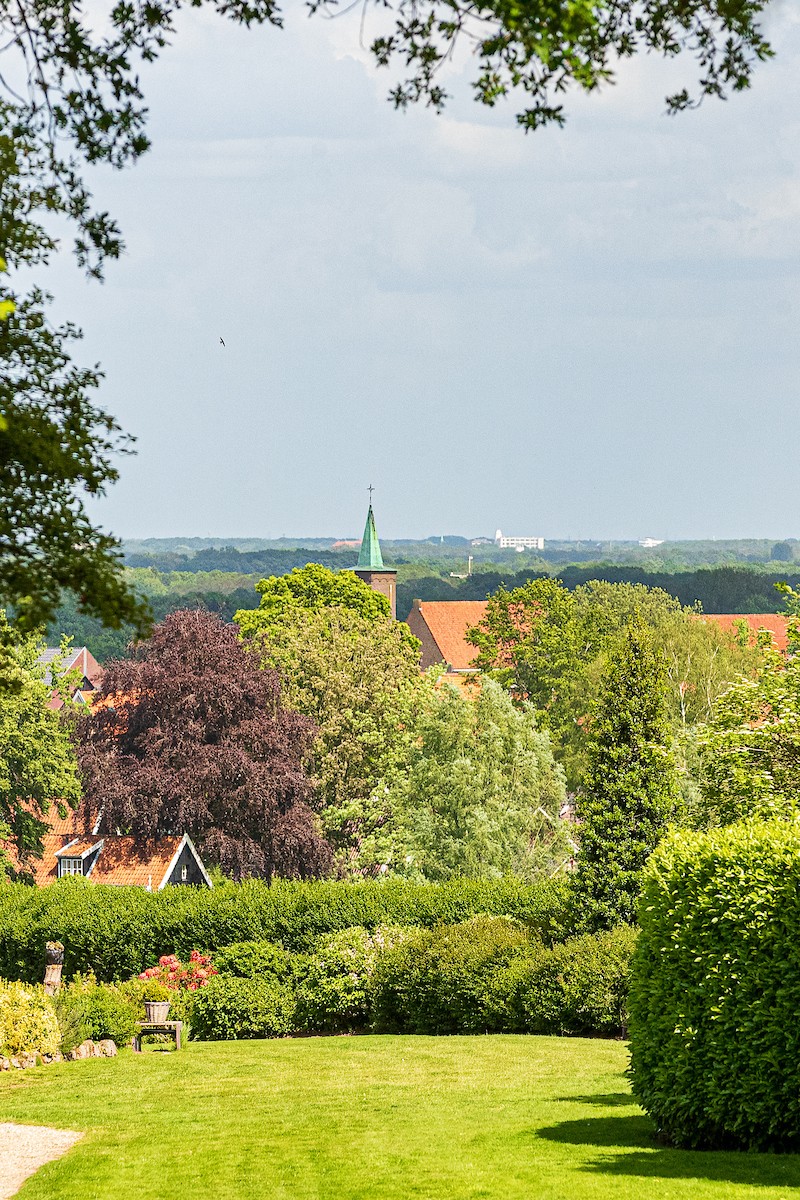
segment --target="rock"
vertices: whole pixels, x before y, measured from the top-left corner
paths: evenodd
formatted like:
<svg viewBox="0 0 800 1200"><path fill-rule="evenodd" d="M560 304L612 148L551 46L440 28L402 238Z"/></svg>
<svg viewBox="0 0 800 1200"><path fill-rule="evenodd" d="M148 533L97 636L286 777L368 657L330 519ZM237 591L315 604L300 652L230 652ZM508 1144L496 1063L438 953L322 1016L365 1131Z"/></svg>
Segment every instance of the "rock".
<svg viewBox="0 0 800 1200"><path fill-rule="evenodd" d="M50 1063L60 1063L64 1061L64 1057L61 1052L57 1052L50 1057Z"/></svg>
<svg viewBox="0 0 800 1200"><path fill-rule="evenodd" d="M18 1058L12 1055L9 1060L11 1068L20 1069L21 1064Z"/></svg>
<svg viewBox="0 0 800 1200"><path fill-rule="evenodd" d="M10 1069L11 1065L9 1059L3 1056L0 1056L0 1070L6 1071Z"/></svg>
<svg viewBox="0 0 800 1200"><path fill-rule="evenodd" d="M117 1056L117 1047L113 1040L109 1039L103 1039L98 1044L102 1055L109 1057Z"/></svg>
<svg viewBox="0 0 800 1200"><path fill-rule="evenodd" d="M94 1044L91 1040L87 1040L75 1048L72 1053L75 1060L80 1060L85 1059L93 1056L94 1048Z"/></svg>

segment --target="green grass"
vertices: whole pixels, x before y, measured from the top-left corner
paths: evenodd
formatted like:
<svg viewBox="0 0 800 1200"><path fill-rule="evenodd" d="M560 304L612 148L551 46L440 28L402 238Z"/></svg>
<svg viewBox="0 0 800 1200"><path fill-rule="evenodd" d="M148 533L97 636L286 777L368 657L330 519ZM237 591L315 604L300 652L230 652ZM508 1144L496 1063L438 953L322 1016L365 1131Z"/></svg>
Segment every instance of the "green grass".
<svg viewBox="0 0 800 1200"><path fill-rule="evenodd" d="M22 1189L23 1200L63 1197L78 1200L193 1200L204 1195L219 1200L434 1200L632 1200L639 1197L788 1199L800 1185L800 1156L683 1152L657 1146L650 1123L631 1099L625 1078L626 1050L620 1043L577 1039L496 1036L439 1038L405 1037L326 1038L190 1045L182 1054L125 1052L113 1060L91 1060L0 1077L0 1119L84 1129L88 1135L63 1159L44 1168Z"/></svg>

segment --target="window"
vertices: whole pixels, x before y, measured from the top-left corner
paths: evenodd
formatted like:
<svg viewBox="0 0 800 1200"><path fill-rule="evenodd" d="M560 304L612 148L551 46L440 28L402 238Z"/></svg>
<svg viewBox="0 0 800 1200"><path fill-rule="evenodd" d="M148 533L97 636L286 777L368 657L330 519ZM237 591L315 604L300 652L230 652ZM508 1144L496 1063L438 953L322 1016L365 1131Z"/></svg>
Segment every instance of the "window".
<svg viewBox="0 0 800 1200"><path fill-rule="evenodd" d="M59 876L62 877L68 875L83 875L83 863L81 858L61 858L60 863Z"/></svg>
<svg viewBox="0 0 800 1200"><path fill-rule="evenodd" d="M181 878L182 882L186 882L188 875L188 867L184 864L181 869Z"/></svg>

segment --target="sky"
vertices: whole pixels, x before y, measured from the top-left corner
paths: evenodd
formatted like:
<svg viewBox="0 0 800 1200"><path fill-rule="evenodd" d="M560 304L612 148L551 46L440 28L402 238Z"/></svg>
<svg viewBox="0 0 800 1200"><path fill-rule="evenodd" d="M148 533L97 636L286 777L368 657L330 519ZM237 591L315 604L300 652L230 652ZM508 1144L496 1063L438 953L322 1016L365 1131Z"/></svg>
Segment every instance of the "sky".
<svg viewBox="0 0 800 1200"><path fill-rule="evenodd" d="M55 314L83 326L78 361L102 363L106 376L99 399L137 439L137 456L121 461L122 478L91 513L118 536L360 536L371 483L379 533L386 538L506 533L561 538L800 537L800 475L795 444L800 396L800 16L776 0L768 26L778 57L758 69L751 91L673 118L665 114L664 96L693 78L693 65L640 58L624 65L616 88L567 100L568 127L526 135L515 127L513 102L490 111L471 101L469 59L451 68L446 83L454 97L443 116L423 109L397 113L385 99L393 76L374 68L359 43L359 16L309 19L299 4L289 8L285 29L240 29L205 9L183 12L173 44L143 76L150 112L151 153L123 173L94 168L89 178L98 201L121 222L128 248L102 285L85 280L66 252L42 277L56 298Z"/></svg>

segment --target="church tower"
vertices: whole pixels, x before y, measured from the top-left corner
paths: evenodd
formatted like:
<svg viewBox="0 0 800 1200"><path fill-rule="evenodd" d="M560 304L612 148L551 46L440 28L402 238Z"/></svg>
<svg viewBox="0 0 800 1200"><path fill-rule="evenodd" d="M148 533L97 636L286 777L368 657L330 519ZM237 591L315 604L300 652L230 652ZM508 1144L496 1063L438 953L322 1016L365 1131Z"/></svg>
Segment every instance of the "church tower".
<svg viewBox="0 0 800 1200"><path fill-rule="evenodd" d="M357 565L354 569L354 573L374 590L388 598L392 617L396 619L396 586L397 574L395 570L384 566L380 545L377 534L372 505L370 501L366 523Z"/></svg>

